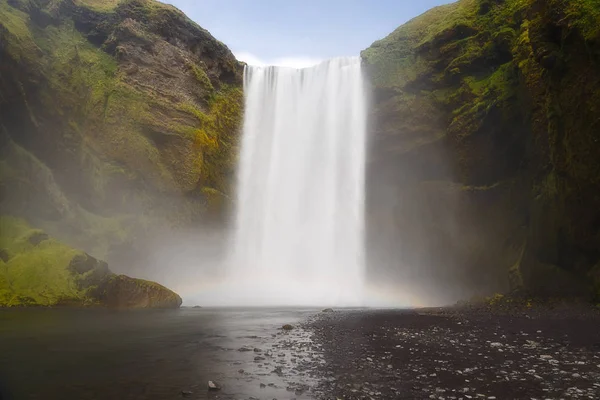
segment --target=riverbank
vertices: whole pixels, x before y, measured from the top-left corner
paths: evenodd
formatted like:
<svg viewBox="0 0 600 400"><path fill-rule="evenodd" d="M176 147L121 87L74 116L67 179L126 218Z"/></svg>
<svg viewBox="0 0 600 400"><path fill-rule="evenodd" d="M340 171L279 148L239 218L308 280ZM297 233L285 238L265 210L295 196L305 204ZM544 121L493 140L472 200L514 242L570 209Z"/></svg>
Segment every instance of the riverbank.
<svg viewBox="0 0 600 400"><path fill-rule="evenodd" d="M484 312L479 308L453 308L414 310L338 311L321 315L307 326L313 333L313 340L323 348L324 363L319 366L319 375L330 379L323 381L319 390L324 398L363 399L495 399L600 398L600 316L589 308L587 313L577 307L543 311L539 309L516 315Z"/></svg>

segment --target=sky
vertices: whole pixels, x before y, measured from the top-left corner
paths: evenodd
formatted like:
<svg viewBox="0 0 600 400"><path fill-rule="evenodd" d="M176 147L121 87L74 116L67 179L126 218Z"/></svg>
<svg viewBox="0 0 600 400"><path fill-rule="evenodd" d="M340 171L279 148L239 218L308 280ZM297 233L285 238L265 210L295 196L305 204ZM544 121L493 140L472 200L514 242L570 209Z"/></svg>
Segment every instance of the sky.
<svg viewBox="0 0 600 400"><path fill-rule="evenodd" d="M450 0L234 0L160 0L165 3L174 4L196 22L229 47L239 60L255 65L279 65L299 68L312 65L329 58L341 56L358 56L362 50L370 46L373 42L386 36L402 24L435 6L452 2Z"/></svg>

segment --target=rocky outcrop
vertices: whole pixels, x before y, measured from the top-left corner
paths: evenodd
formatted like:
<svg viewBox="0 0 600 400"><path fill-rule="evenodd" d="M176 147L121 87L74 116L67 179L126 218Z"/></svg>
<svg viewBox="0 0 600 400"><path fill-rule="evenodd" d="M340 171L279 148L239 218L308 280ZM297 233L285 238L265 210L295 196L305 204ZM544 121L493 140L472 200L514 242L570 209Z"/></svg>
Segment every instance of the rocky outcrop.
<svg viewBox="0 0 600 400"><path fill-rule="evenodd" d="M24 220L12 217L0 217L0 244L2 257L0 259L0 307L39 306L105 306L115 308L178 308L183 300L175 293L156 283L113 274L109 269L107 263L70 247L39 230L31 228Z"/></svg>
<svg viewBox="0 0 600 400"><path fill-rule="evenodd" d="M100 288L99 298L103 303L112 308L127 309L152 308L178 308L182 305L182 300L180 296L164 287L154 282L138 279L131 278L124 275L111 276Z"/></svg>
<svg viewBox="0 0 600 400"><path fill-rule="evenodd" d="M220 222L226 214L242 110L242 66L225 46L175 8L152 0L112 0L99 2L90 0L0 0L0 207L3 213L27 218L31 223L72 246L108 261L116 270L127 271L132 252L139 251L149 236L161 236L170 230L199 223Z"/></svg>
<svg viewBox="0 0 600 400"><path fill-rule="evenodd" d="M598 109L600 102L600 10L597 2L585 0L464 0L434 9L408 23L361 53L373 87L372 137L368 184L370 260L381 276L401 275L425 296L448 300L471 294L511 290L520 290L545 295L590 295L600 260L600 149Z"/></svg>

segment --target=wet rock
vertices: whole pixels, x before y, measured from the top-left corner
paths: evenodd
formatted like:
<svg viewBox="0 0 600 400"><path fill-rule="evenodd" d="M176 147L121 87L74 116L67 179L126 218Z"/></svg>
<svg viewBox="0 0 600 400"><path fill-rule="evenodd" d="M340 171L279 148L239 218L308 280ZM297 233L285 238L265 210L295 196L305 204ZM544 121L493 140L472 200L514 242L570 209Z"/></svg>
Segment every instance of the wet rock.
<svg viewBox="0 0 600 400"><path fill-rule="evenodd" d="M263 388L267 387L266 386L264 383L260 383L260 387Z"/></svg>
<svg viewBox="0 0 600 400"><path fill-rule="evenodd" d="M295 328L293 326L289 324L286 324L282 326L282 329L288 331L292 330L293 329Z"/></svg>
<svg viewBox="0 0 600 400"><path fill-rule="evenodd" d="M32 234L31 234L28 239L29 243L33 245L33 246L37 246L39 244L43 241L48 240L49 238L48 234L47 234L43 232L36 232Z"/></svg>
<svg viewBox="0 0 600 400"><path fill-rule="evenodd" d="M262 352L262 349L258 348L254 348L254 350L253 351L258 353Z"/></svg>
<svg viewBox="0 0 600 400"><path fill-rule="evenodd" d="M123 275L115 275L105 280L99 288L100 293L99 300L110 308L127 309L154 308L180 308L182 300L179 295L165 287L157 283L140 279L133 278Z"/></svg>
<svg viewBox="0 0 600 400"><path fill-rule="evenodd" d="M208 381L208 390L215 391L221 390L221 389L220 385L213 381Z"/></svg>
<svg viewBox="0 0 600 400"><path fill-rule="evenodd" d="M255 358L254 356L254 361L264 361L265 359L265 358L260 356L256 356Z"/></svg>

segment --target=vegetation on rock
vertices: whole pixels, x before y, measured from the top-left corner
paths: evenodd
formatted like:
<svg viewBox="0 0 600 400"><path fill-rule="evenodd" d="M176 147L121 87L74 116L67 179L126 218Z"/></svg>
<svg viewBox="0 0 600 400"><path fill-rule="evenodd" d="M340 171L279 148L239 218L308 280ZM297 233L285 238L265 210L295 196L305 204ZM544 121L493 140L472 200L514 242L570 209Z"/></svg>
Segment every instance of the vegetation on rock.
<svg viewBox="0 0 600 400"><path fill-rule="evenodd" d="M600 99L600 3L596 0L464 0L434 9L402 26L361 53L373 86L375 133L368 191L371 231L395 232L394 251L399 262L420 267L420 275L435 274L446 279L447 287L467 282L470 289L484 293L510 289L545 295L562 294L590 296L600 256L600 147L598 110ZM381 193L393 187L400 198L392 205L395 218L392 226L383 217ZM397 170L393 185L388 176ZM403 232L397 226L410 227Z"/></svg>
<svg viewBox="0 0 600 400"><path fill-rule="evenodd" d="M104 305L111 307L132 308L173 308L181 306L181 298L173 292L156 283L115 275L110 272L106 263L80 251L74 249L38 230L30 227L27 222L19 218L3 216L0 221L0 307L31 306L81 306ZM123 296L127 296L127 301L123 301Z"/></svg>
<svg viewBox="0 0 600 400"><path fill-rule="evenodd" d="M182 300L177 294L154 282L139 279L135 279L122 275L114 275L104 282L100 289L99 298L111 308L125 308L129 309L136 308L177 308L182 304Z"/></svg>
<svg viewBox="0 0 600 400"><path fill-rule="evenodd" d="M152 0L0 0L0 162L0 204L3 213L22 216L70 245L82 249L119 267L117 253L140 242L149 233L220 217L225 214L242 112L241 78L242 66L225 46L175 8Z"/></svg>

